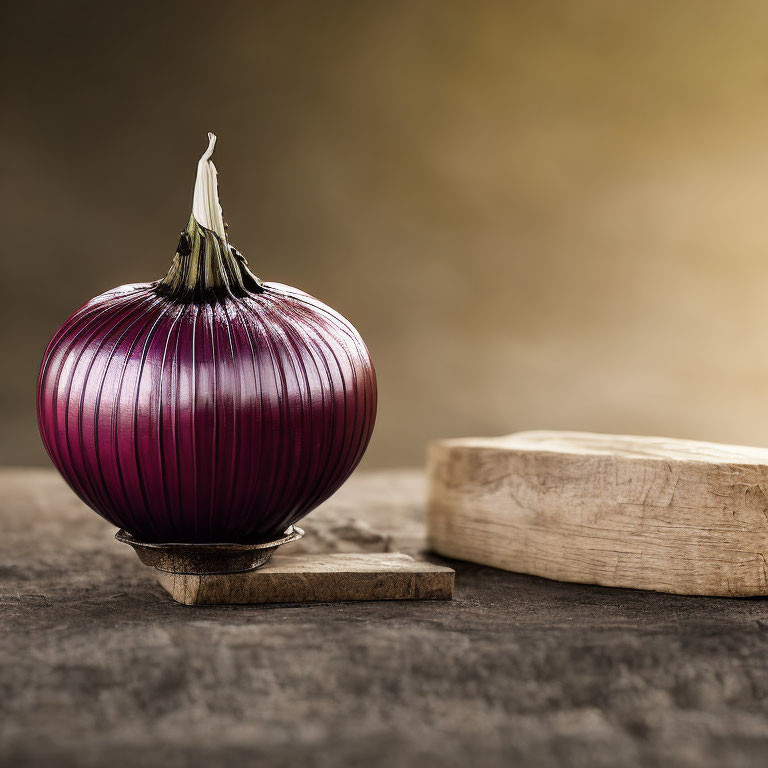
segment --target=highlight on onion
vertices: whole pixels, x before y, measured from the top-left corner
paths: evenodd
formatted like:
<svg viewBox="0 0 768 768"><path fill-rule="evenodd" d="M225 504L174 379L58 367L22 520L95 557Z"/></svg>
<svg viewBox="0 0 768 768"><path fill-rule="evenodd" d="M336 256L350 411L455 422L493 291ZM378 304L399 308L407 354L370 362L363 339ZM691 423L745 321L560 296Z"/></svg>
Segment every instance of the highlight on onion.
<svg viewBox="0 0 768 768"><path fill-rule="evenodd" d="M81 499L102 516L142 541L194 543L270 541L334 493L358 464L369 442L375 421L377 394L374 368L364 342L348 320L307 293L279 283L261 282L249 269L244 257L229 244L218 196L216 170L211 160L216 137L209 133L210 145L199 161L191 215L166 278L156 282L120 286L85 303L55 334L45 351L38 382L37 405L40 434L54 464Z"/></svg>

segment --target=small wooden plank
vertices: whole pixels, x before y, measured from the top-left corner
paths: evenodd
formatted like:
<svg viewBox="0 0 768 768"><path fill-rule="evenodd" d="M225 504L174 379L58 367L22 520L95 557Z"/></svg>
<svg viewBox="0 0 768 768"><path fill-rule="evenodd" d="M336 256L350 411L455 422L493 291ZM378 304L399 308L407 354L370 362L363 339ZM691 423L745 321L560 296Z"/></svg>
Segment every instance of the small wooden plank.
<svg viewBox="0 0 768 768"><path fill-rule="evenodd" d="M188 605L290 603L389 600L452 599L454 571L449 568L415 560L409 555L394 553L335 554L275 555L269 563L258 570L236 574L189 575L155 571L158 581L176 601Z"/></svg>
<svg viewBox="0 0 768 768"><path fill-rule="evenodd" d="M523 432L500 438L472 438L438 441L430 446L429 465L428 538L432 549L442 555L559 580L686 594L736 596L768 595L768 449L660 438L561 432Z"/></svg>

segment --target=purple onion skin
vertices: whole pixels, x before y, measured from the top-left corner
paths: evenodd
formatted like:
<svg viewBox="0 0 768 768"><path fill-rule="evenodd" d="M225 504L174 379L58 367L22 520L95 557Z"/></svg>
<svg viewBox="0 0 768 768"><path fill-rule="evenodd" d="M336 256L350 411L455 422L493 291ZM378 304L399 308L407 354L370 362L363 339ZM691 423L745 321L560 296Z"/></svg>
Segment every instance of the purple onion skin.
<svg viewBox="0 0 768 768"><path fill-rule="evenodd" d="M164 294L160 282L122 286L93 299L73 314L56 333L46 349L38 382L37 407L41 436L52 461L78 496L101 516L146 542L252 542L273 540L336 491L361 460L374 428L377 398L375 372L364 342L349 321L310 295L281 284L263 283L261 292L209 296L205 301L182 299Z"/></svg>

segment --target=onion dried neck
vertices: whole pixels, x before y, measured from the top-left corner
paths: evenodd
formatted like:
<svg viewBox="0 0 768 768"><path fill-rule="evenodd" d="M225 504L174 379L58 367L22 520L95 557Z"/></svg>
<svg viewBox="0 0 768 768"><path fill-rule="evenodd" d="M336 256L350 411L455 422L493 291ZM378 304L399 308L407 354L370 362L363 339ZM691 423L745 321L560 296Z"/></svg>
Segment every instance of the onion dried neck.
<svg viewBox="0 0 768 768"><path fill-rule="evenodd" d="M211 159L217 136L209 132L209 145L198 164L192 211L187 227L181 234L175 257L167 276L157 284L158 290L164 294L183 300L206 300L212 295L241 295L263 291L262 283L250 270L244 257L228 243L221 207L219 202L216 169Z"/></svg>
<svg viewBox="0 0 768 768"><path fill-rule="evenodd" d="M166 277L158 283L158 290L164 294L183 300L205 300L214 295L230 295L241 296L251 293L259 293L264 290L261 282L250 270L244 257L215 232L200 225L192 214L186 230L182 232L174 259Z"/></svg>

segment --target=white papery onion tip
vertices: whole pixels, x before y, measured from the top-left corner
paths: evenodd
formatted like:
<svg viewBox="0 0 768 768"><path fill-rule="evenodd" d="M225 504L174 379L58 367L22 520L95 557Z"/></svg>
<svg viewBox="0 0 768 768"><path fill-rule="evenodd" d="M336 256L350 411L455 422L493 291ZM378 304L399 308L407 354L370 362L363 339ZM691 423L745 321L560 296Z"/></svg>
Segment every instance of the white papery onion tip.
<svg viewBox="0 0 768 768"><path fill-rule="evenodd" d="M194 191L192 212L195 219L201 226L214 232L225 241L226 235L221 205L219 200L216 168L211 159L216 143L216 135L208 132L209 146L198 162L196 181Z"/></svg>

